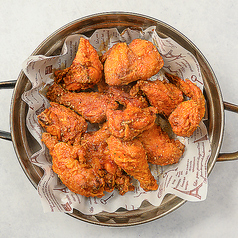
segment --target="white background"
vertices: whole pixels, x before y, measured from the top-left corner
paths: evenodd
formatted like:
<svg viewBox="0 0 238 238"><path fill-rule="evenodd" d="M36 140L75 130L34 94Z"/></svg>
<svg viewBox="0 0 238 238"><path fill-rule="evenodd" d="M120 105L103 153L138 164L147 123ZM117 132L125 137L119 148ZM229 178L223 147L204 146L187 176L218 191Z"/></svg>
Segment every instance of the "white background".
<svg viewBox="0 0 238 238"><path fill-rule="evenodd" d="M197 1L193 0L181 1L170 0L164 1L159 0L153 1L131 0L126 1L98 0L70 0L66 1L62 0L41 1L29 0L10 0L6 1L0 0L0 81L4 81L17 78L20 71L22 63L47 36L62 26L76 19L95 13L111 11L124 11L144 14L161 20L173 26L189 38L203 53L212 67L217 77L225 101L238 104L238 82L237 73L238 51L238 7L237 0L223 0ZM101 237L105 238L110 237L190 237L238 237L238 231L237 223L238 217L238 161L216 163L208 180L208 195L206 201L195 203L189 202L170 214L152 222L132 227L120 228L101 227L80 221L64 214L54 213L48 213L44 214L38 194L23 172L15 154L11 141L0 140L0 237ZM221 152L238 151L238 114L225 111L225 131ZM10 105L12 93L11 89L0 90L0 130L10 131L9 122Z"/></svg>

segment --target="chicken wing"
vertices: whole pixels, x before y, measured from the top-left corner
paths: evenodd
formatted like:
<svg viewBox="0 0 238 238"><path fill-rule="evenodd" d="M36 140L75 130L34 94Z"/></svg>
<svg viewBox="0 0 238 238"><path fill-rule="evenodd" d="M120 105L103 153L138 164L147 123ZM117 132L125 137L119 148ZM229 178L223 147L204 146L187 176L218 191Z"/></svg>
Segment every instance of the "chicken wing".
<svg viewBox="0 0 238 238"><path fill-rule="evenodd" d="M79 145L73 146L63 142L58 142L56 138L52 136L48 133L43 133L42 138L43 141L49 149L52 156L52 168L54 172L58 175L61 180L72 192L88 197L102 197L104 194L104 180L99 176L95 170L85 163L85 152L83 147Z"/></svg>
<svg viewBox="0 0 238 238"><path fill-rule="evenodd" d="M149 129L154 123L156 118L156 114L157 110L153 107L142 108L136 107L130 103L129 103L126 108L127 109L121 110L116 110L108 109L106 113L109 129L112 134L113 135L124 140L131 140L143 131Z"/></svg>
<svg viewBox="0 0 238 238"><path fill-rule="evenodd" d="M57 103L53 102L50 103L51 106L43 111L39 116L38 114L38 121L43 128L49 133L54 136L56 136L59 141L68 142L71 144L80 139L81 134L85 132L87 129L87 123L84 118L83 118L70 109L63 106Z"/></svg>
<svg viewBox="0 0 238 238"><path fill-rule="evenodd" d="M103 67L99 59L99 57L96 51L86 38L81 37L80 42L78 46L78 50L74 59L70 67L65 69L56 71L55 74L55 82L60 83L68 90L72 91L81 90L93 87L97 83L101 80Z"/></svg>
<svg viewBox="0 0 238 238"><path fill-rule="evenodd" d="M155 125L148 130L147 130L141 133L138 137L146 151L148 162L159 165L163 166L165 165L177 163L183 154L184 152L185 146L178 140L170 139L167 133L163 131L159 125L153 124Z"/></svg>
<svg viewBox="0 0 238 238"><path fill-rule="evenodd" d="M131 141L123 141L111 135L107 140L109 150L111 156L117 165L123 169L126 173L132 176L140 182L140 185L145 191L156 190L158 189L158 185L155 179L151 173L148 165L145 151L141 143L137 138Z"/></svg>
<svg viewBox="0 0 238 238"><path fill-rule="evenodd" d="M53 84L48 90L46 97L51 101L55 101L72 109L79 114L88 121L92 123L100 123L106 120L106 109L117 109L118 105L112 98L105 94L97 92L80 92L78 93L65 91L63 88L56 84Z"/></svg>
<svg viewBox="0 0 238 238"><path fill-rule="evenodd" d="M149 78L156 74L162 68L164 63L162 58L156 48L151 42L144 40L139 39L135 39L128 45L125 43L118 43L113 46L106 54L102 59L105 60L104 69L106 83L110 85L125 85L136 80L140 79L144 80Z"/></svg>
<svg viewBox="0 0 238 238"><path fill-rule="evenodd" d="M204 116L205 112L205 100L204 96L201 91L195 84L188 80L184 81L180 78L176 76L166 73L166 77L179 88L181 89L186 96L190 97L190 100L180 103L177 107L171 114L168 119L174 133L179 136L190 137L199 125L200 122Z"/></svg>
<svg viewBox="0 0 238 238"><path fill-rule="evenodd" d="M136 94L140 89L145 94L150 104L156 108L157 108L158 112L166 117L168 117L175 108L184 100L182 91L180 90L175 86L171 83L167 83L166 81L155 80L157 81L138 81L131 91L131 94Z"/></svg>
<svg viewBox="0 0 238 238"><path fill-rule="evenodd" d="M168 73L165 73L166 77L174 84L188 97L192 100L195 101L199 108L200 119L201 118L203 118L205 113L205 98L200 88L195 85L197 84L192 83L190 80L186 79L185 81L178 77L179 76L172 75Z"/></svg>

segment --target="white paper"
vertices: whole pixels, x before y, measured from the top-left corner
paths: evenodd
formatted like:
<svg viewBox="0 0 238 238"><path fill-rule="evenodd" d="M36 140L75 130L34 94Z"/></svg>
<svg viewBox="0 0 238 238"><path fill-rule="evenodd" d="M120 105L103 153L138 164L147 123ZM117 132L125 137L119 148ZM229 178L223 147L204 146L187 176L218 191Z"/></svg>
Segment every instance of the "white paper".
<svg viewBox="0 0 238 238"><path fill-rule="evenodd" d="M207 163L209 159L211 151L210 145L206 128L202 121L199 127L190 138L178 138L185 146L185 151L179 163L162 167L154 165L151 166L151 171L157 180L159 187L157 191L146 192L136 184L136 188L134 192L129 192L122 196L115 190L111 193L107 193L101 198L89 198L73 193L63 185L56 174L52 170L51 158L45 146L41 141L42 129L38 123L37 117L45 108L49 107L49 102L44 96L45 87L53 82L53 74L54 70L70 66L75 56L79 42L80 37L84 37L88 39L100 55L117 42L124 41L129 43L136 38L140 38L152 41L158 49L164 60L164 67L157 75L152 77L152 79L161 78L164 70L170 73L176 73L183 79L187 78L194 82L203 90L203 81L199 65L195 57L189 52L183 48L170 38L163 39L158 36L154 27L150 27L143 31L138 31L127 29L120 35L116 28L110 29L104 29L96 30L90 38L80 35L70 35L65 41L60 55L51 57L41 56L30 56L23 64L23 71L32 83L32 89L26 92L22 95L22 99L29 105L29 109L26 120L26 124L30 132L43 148L31 157L31 162L40 167L44 170L44 175L38 185L38 192L41 198L42 204L45 212L64 212L71 213L74 208L85 214L96 214L102 211L114 212L121 207L131 210L139 208L143 200L146 200L158 207L167 193L173 194L189 201L200 201L205 199L207 194Z"/></svg>

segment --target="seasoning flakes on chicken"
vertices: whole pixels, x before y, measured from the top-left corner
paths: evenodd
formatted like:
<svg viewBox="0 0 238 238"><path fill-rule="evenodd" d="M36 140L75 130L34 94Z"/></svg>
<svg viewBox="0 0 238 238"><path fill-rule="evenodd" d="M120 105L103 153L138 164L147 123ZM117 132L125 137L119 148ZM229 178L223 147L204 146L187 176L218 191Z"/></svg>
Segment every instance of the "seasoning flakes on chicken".
<svg viewBox="0 0 238 238"><path fill-rule="evenodd" d="M85 161L85 152L83 147L79 145L73 146L63 142L58 142L57 138L53 136L48 133L43 133L42 140L46 145L49 149L50 153L52 157L52 167L53 171L57 174L63 183L68 187L70 191L88 197L102 197L104 194L104 179L89 165Z"/></svg>
<svg viewBox="0 0 238 238"><path fill-rule="evenodd" d="M161 68L162 68L164 63L162 58L155 46L151 42L144 40L139 39L135 39L128 45L125 43L118 43L113 46L107 53L106 51L106 56L103 57L105 61L104 66L105 79L107 84L111 85L125 85L140 79L145 80L149 78L158 73Z"/></svg>
<svg viewBox="0 0 238 238"><path fill-rule="evenodd" d="M158 185L149 168L147 161L146 153L141 142L137 138L130 141L123 141L111 135L107 140L109 150L111 156L117 165L122 168L125 172L136 179L140 182L140 186L146 191L156 190L158 189Z"/></svg>
<svg viewBox="0 0 238 238"><path fill-rule="evenodd" d="M108 89L107 93L116 101L120 103L122 105L126 107L128 104L132 104L133 106L141 108L145 108L149 106L147 100L142 96L137 94L132 96L129 92L125 91L123 87L114 86L110 86Z"/></svg>
<svg viewBox="0 0 238 238"><path fill-rule="evenodd" d="M82 146L86 149L86 157L88 162L96 169L97 169L98 173L101 173L104 179L105 183L105 191L111 192L117 187L119 194L124 195L126 192L134 190L134 186L131 183L131 178L122 170L118 166L113 160L110 155L108 150L108 146L106 140L110 137L111 133L108 129L107 123L104 123L102 127L97 131L85 133L83 138L81 142Z"/></svg>
<svg viewBox="0 0 238 238"><path fill-rule="evenodd" d="M83 118L70 109L64 106L54 102L49 103L51 106L43 111L39 116L38 114L38 121L43 128L49 133L54 136L56 136L59 141L67 142L71 144L73 144L75 141L80 140L81 134L85 132L87 129L87 123L84 118Z"/></svg>
<svg viewBox="0 0 238 238"><path fill-rule="evenodd" d="M205 112L205 99L203 94L199 87L198 88L195 84L188 80L185 81L178 77L170 74L166 73L166 77L180 89L186 96L190 98L190 100L184 101L180 103L177 107L171 114L168 119L173 131L176 135L186 137L190 137L198 127L200 122L204 116Z"/></svg>
<svg viewBox="0 0 238 238"><path fill-rule="evenodd" d="M156 119L156 114L157 110L153 107L149 107L143 108L136 107L130 103L129 103L125 109L123 110L116 110L108 109L106 113L109 129L112 134L113 135L124 140L131 140L145 130L146 130L153 126L154 123Z"/></svg>
<svg viewBox="0 0 238 238"><path fill-rule="evenodd" d="M142 91L146 96L150 104L156 108L157 108L159 114L161 114L167 117L171 114L174 109L184 100L182 91L177 88L176 86L171 83L167 83L166 81L162 81L158 80L154 81L150 81L146 80L148 81L138 81L134 88L130 92L135 94L138 90L142 90Z"/></svg>
<svg viewBox="0 0 238 238"><path fill-rule="evenodd" d="M81 37L77 52L75 57L70 67L65 69L56 71L55 74L55 82L63 85L63 87L70 91L77 91L86 89L91 88L97 83L101 80L103 67L97 52L89 42L86 38Z"/></svg>
<svg viewBox="0 0 238 238"><path fill-rule="evenodd" d="M63 88L56 84L54 84L48 89L47 96L48 100L57 102L70 108L79 114L88 121L92 123L100 123L105 121L106 117L106 109L117 109L118 105L112 98L105 94L97 92L78 92L80 93L65 91Z"/></svg>
<svg viewBox="0 0 238 238"><path fill-rule="evenodd" d="M184 81L178 77L167 73L165 75L170 82L157 80L153 81L148 80L163 67L163 60L155 46L149 41L138 39L133 40L130 44L122 43L117 43L103 55L100 62L96 50L90 45L89 41L81 37L77 53L71 66L63 70L55 71L55 83L49 87L46 96L52 105L38 116L39 123L47 132L42 134L42 139L52 155L53 170L71 191L87 197L103 197L105 192L111 192L116 188L121 196L135 189L132 183L132 178L137 179L144 191L158 190L158 185L149 168L149 163L163 166L178 163L186 148L179 140L173 139L155 123L158 113L163 115L164 120L168 121L176 135L187 137L191 136L199 124L205 112L205 99L200 89L194 84L188 80ZM185 102L184 95L190 99ZM92 127L97 130L89 131Z"/></svg>
<svg viewBox="0 0 238 238"><path fill-rule="evenodd" d="M178 163L184 152L185 146L178 140L170 139L168 134L162 130L160 126L156 124L153 124L155 125L148 130L147 130L141 133L138 137L145 149L147 156L148 162L152 164L156 164L162 166L164 166L170 164Z"/></svg>

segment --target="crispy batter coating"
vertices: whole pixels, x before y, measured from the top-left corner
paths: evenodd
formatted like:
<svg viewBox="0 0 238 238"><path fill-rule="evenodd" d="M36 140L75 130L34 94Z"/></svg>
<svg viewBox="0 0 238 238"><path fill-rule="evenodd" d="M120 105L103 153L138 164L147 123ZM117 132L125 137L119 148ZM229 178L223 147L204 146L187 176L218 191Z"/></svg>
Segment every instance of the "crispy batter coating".
<svg viewBox="0 0 238 238"><path fill-rule="evenodd" d="M77 52L75 57L70 67L65 69L56 71L55 74L55 82L62 84L64 88L71 91L82 90L93 87L97 83L101 80L103 67L96 51L86 38L81 37Z"/></svg>
<svg viewBox="0 0 238 238"><path fill-rule="evenodd" d="M205 100L204 96L199 88L195 84L188 80L184 81L178 77L170 74L166 73L166 77L172 82L179 88L181 89L186 96L190 97L190 100L181 102L178 106L171 114L168 119L173 131L176 135L186 137L190 137L198 127L200 122L204 116L205 112Z"/></svg>
<svg viewBox="0 0 238 238"><path fill-rule="evenodd" d="M159 125L153 124L155 125L148 130L147 130L141 133L138 137L146 151L148 162L162 166L170 164L178 163L180 159L184 152L185 146L178 140L170 139L167 133L163 131Z"/></svg>
<svg viewBox="0 0 238 238"><path fill-rule="evenodd" d="M125 110L116 110L108 109L106 113L109 129L112 134L113 135L124 140L131 140L143 131L149 129L154 123L156 118L156 114L157 110L153 107L142 108L136 107L130 103L129 103L126 108Z"/></svg>
<svg viewBox="0 0 238 238"><path fill-rule="evenodd" d="M185 81L178 77L177 76L166 73L166 77L174 84L188 97L192 100L196 102L199 108L200 117L201 119L204 117L205 111L205 98L202 92L199 87L195 86L197 85L193 83L189 80L187 78Z"/></svg>
<svg viewBox="0 0 238 238"><path fill-rule="evenodd" d="M67 93L69 93L69 91L65 90L61 85L54 83L48 88L46 95L47 99L52 102L55 102L60 104L60 102L61 96L62 96Z"/></svg>
<svg viewBox="0 0 238 238"><path fill-rule="evenodd" d="M79 93L64 91L58 84L53 84L48 90L47 94L47 98L51 101L55 101L72 109L79 114L88 121L92 123L100 123L106 120L106 109L117 109L118 105L112 98L105 94L97 92L79 92Z"/></svg>
<svg viewBox="0 0 238 238"><path fill-rule="evenodd" d="M146 96L150 104L156 108L157 108L158 112L166 117L168 117L175 108L184 100L182 91L180 90L175 86L171 83L167 83L166 81L155 80L157 81L138 81L137 83L131 92L131 94L133 90L134 95L138 90L142 90L143 92Z"/></svg>
<svg viewBox="0 0 238 238"><path fill-rule="evenodd" d="M199 110L199 108L195 101L191 100L187 101L185 101L178 105L178 107L173 111L169 117L169 122L171 126L173 131L176 135L186 137L190 137L198 127L201 120Z"/></svg>
<svg viewBox="0 0 238 238"><path fill-rule="evenodd" d="M157 73L162 68L164 63L162 58L156 48L151 42L144 40L139 39L135 39L128 45L125 43L118 43L113 46L106 54L102 59L105 60L104 69L106 83L110 85L125 85L130 83L139 79L145 80L151 77Z"/></svg>
<svg viewBox="0 0 238 238"><path fill-rule="evenodd" d="M117 165L140 182L140 185L145 191L156 190L158 189L158 185L155 179L151 173L148 165L145 151L140 141L136 139L129 141L123 141L111 135L107 140L108 146L111 156Z"/></svg>
<svg viewBox="0 0 238 238"><path fill-rule="evenodd" d="M129 94L131 93L126 92L123 87L114 86L110 86L108 89L107 93L116 101L125 106L126 106L129 104L131 104L136 107L143 108L148 107L148 103L146 99L142 96L138 95L133 96Z"/></svg>
<svg viewBox="0 0 238 238"><path fill-rule="evenodd" d="M176 76L165 73L170 82L158 80L154 81L146 80L155 75L162 68L164 63L162 58L154 45L149 41L138 39L133 40L129 45L125 43L118 43L108 50L102 57L100 62L97 52L86 39L80 37L80 42L76 56L71 66L66 69L55 72L55 83L49 87L46 97L51 101L51 107L42 112L38 117L39 122L47 132L42 134L42 140L49 149L53 164L52 168L62 181L71 191L87 197L103 197L104 191L111 192L116 188L121 196L135 189L131 181L132 177L138 180L145 191L158 190L158 185L149 168L149 163L163 166L179 162L185 150L185 146L178 140L174 140L155 123L158 113L162 114L170 123L174 133L180 136L191 136L199 124L205 112L205 99L200 89L194 84L188 80L184 81ZM90 126L98 126L98 131L86 131L88 122ZM97 86L87 92L78 91L91 88ZM184 102L184 95L191 99ZM102 64L104 62L104 72Z"/></svg>
<svg viewBox="0 0 238 238"><path fill-rule="evenodd" d="M136 71L140 79L144 80L149 78L158 73L161 68L163 67L164 63L163 59L162 58L154 44L152 42L145 40L138 39L134 39L129 45L130 50L136 55L136 60L133 66L133 70Z"/></svg>
<svg viewBox="0 0 238 238"><path fill-rule="evenodd" d="M108 146L106 140L110 137L111 133L108 129L107 122L97 131L91 132L85 134L82 140L82 145L86 150L86 156L87 160L98 173L101 173L104 179L105 183L105 191L110 192L117 188L120 194L120 195L124 195L126 192L134 190L134 186L131 183L131 178L120 168L116 164L111 157L108 150Z"/></svg>
<svg viewBox="0 0 238 238"><path fill-rule="evenodd" d="M48 133L43 133L42 138L43 141L49 149L52 157L52 167L53 171L57 174L63 183L73 192L88 197L102 197L104 194L104 181L92 167L85 163L85 152L83 147L79 145L73 146L63 142L59 142L53 137Z"/></svg>
<svg viewBox="0 0 238 238"><path fill-rule="evenodd" d="M43 111L39 116L38 114L38 121L43 128L49 133L54 136L56 136L59 141L67 142L71 143L71 144L80 139L81 134L85 132L87 129L87 123L84 118L83 118L70 109L64 106L54 102L49 103L51 106Z"/></svg>

